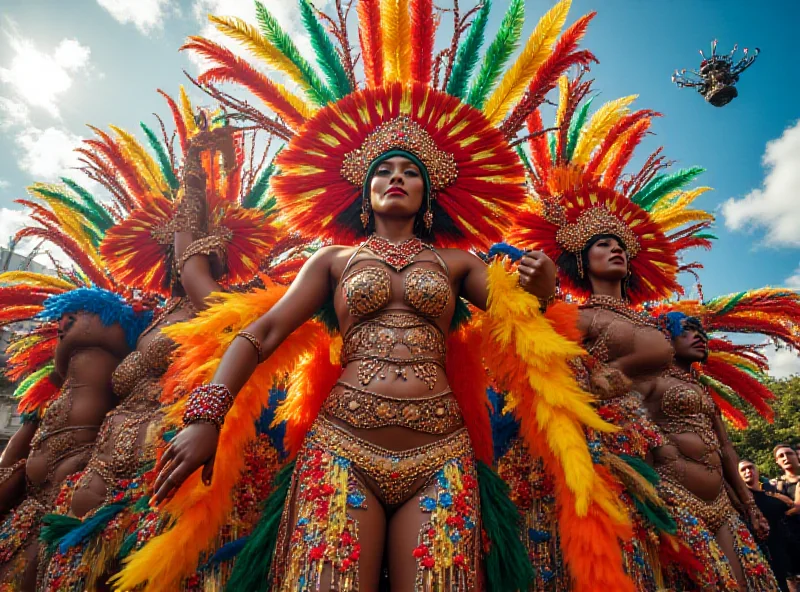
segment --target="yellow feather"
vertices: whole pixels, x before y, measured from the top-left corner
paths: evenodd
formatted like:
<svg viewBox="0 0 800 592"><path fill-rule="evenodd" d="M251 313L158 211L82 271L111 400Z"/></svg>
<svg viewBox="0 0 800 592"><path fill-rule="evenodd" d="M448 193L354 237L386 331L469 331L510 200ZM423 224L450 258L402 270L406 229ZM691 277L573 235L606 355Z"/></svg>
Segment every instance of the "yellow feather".
<svg viewBox="0 0 800 592"><path fill-rule="evenodd" d="M488 268L489 301L484 324L487 350L503 358L492 363L491 356L487 356L487 364L501 387L516 385L516 389L510 387L506 401L507 410L512 410L521 422L522 436L532 429L544 433L549 446L563 468L567 485L576 497L576 512L581 516L585 515L592 500L605 496L588 449L584 428L589 427L602 431L616 430L598 416L592 406L593 397L579 388L569 364L570 360L585 353L579 346L560 335L538 311L538 301L518 286L516 275L508 273L500 262L495 262ZM504 362L507 368L496 367Z"/></svg>
<svg viewBox="0 0 800 592"><path fill-rule="evenodd" d="M32 286L70 290L76 287L73 283L67 281L59 278L26 271L10 271L8 272L0 273L0 284L28 284Z"/></svg>
<svg viewBox="0 0 800 592"><path fill-rule="evenodd" d="M562 125L566 111L568 101L569 83L569 78L565 75L560 77L558 82L559 94L559 99L556 117L556 127L560 127Z"/></svg>
<svg viewBox="0 0 800 592"><path fill-rule="evenodd" d="M129 133L122 129L112 125L110 127L116 134L120 141L120 145L125 156L133 166L134 165L142 179L146 180L151 190L163 193L167 193L169 189L168 185L159 167L153 158L135 138Z"/></svg>
<svg viewBox="0 0 800 592"><path fill-rule="evenodd" d="M277 48L260 34L255 27L235 17L220 17L209 14L209 19L220 32L240 42L256 56L262 59L271 67L288 75L290 79L303 89L307 91L310 87L299 68ZM294 95L280 85L280 93L306 117L315 111Z"/></svg>
<svg viewBox="0 0 800 592"><path fill-rule="evenodd" d="M317 111L317 109L313 107L307 102L290 91L283 85L278 83L273 83L279 94L297 110L304 119L310 119Z"/></svg>
<svg viewBox="0 0 800 592"><path fill-rule="evenodd" d="M675 211L684 209L694 201L701 195L711 189L710 187L700 187L687 191L677 190L668 195L663 199L659 201L653 209L654 218L658 212Z"/></svg>
<svg viewBox="0 0 800 592"><path fill-rule="evenodd" d="M599 146L605 136L613 125L629 112L628 106L636 99L638 95L633 95L605 103L598 109L580 133L572 159L573 164L584 165L588 162L593 150Z"/></svg>
<svg viewBox="0 0 800 592"><path fill-rule="evenodd" d="M197 132L197 125L194 116L193 107L186 91L183 85L180 85L180 102L181 112L187 132L188 136L191 136Z"/></svg>
<svg viewBox="0 0 800 592"><path fill-rule="evenodd" d="M648 118L642 120L637 124L633 126L617 138L611 148L605 154L602 161L597 170L598 175L603 176L607 170L609 165L617 156L620 151L625 148L626 143L632 135L643 126L645 130L649 128L652 119L648 117Z"/></svg>
<svg viewBox="0 0 800 592"><path fill-rule="evenodd" d="M709 356L734 366L743 366L754 372L759 372L761 371L756 364L746 358L732 353L724 352L714 352Z"/></svg>
<svg viewBox="0 0 800 592"><path fill-rule="evenodd" d="M715 221L714 215L702 210L684 210L667 217L659 217L657 221L662 231L665 232L675 229L687 224L692 224L707 221Z"/></svg>
<svg viewBox="0 0 800 592"><path fill-rule="evenodd" d="M87 256L91 259L98 269L103 269L104 266L100 255L87 234L83 226L90 224L81 216L80 216L63 204L54 199L42 196L57 216L66 232L82 249Z"/></svg>
<svg viewBox="0 0 800 592"><path fill-rule="evenodd" d="M505 75L498 86L487 101L483 109L484 113L493 125L499 124L509 110L523 95L527 87L539 68L550 54L564 24L571 4L571 0L561 0L542 17L527 42L519 57L512 67Z"/></svg>
<svg viewBox="0 0 800 592"><path fill-rule="evenodd" d="M385 69L385 82L410 81L410 64L411 58L410 35L410 21L408 0L381 0L381 24L383 28L383 46Z"/></svg>

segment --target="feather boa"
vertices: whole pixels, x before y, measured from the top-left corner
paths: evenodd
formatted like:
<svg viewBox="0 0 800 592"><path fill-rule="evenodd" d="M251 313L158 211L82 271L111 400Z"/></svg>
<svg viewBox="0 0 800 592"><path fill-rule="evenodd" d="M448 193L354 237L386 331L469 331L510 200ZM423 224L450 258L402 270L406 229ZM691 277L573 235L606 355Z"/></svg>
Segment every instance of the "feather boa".
<svg viewBox="0 0 800 592"><path fill-rule="evenodd" d="M559 334L538 310L539 301L519 288L516 274L508 274L502 262L495 261L488 268L489 298L487 319L484 325L484 353L487 365L502 389L509 391L505 410L512 410L520 421L522 437L530 444L540 431L544 433L549 446L563 468L568 488L575 496L576 511L579 516L585 516L591 500L603 487L598 481L586 442L584 426L606 432L615 429L598 417L591 405L592 397L579 388L568 362L584 353L581 347Z"/></svg>
<svg viewBox="0 0 800 592"><path fill-rule="evenodd" d="M207 487L201 482L199 470L189 478L165 507L174 524L171 529L154 538L127 559L125 567L115 578L115 589L130 590L147 583L148 591L167 591L177 589L180 579L195 572L201 553L211 551L209 547L232 509L232 489L241 476L245 460L244 448L256 437L256 422L268 401L274 378L292 371L299 358L322 331L316 323L306 323L288 337L278 349L260 366L237 396L220 433L211 486ZM274 285L267 279L266 287L247 294L229 294L215 295L215 303L191 321L170 326L163 332L179 344L165 382L165 401L178 401L167 410L167 421L175 421L182 415L184 402L180 397L196 386L211 380L223 354L239 330L244 328L269 309L284 295L286 288Z"/></svg>

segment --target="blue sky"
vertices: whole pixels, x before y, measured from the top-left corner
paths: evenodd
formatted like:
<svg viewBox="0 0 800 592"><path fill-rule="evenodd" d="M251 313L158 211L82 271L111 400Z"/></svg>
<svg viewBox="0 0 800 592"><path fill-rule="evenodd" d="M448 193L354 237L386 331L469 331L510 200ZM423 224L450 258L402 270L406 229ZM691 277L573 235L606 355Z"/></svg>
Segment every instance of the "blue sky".
<svg viewBox="0 0 800 592"><path fill-rule="evenodd" d="M664 144L665 154L679 166L701 165L707 169L700 182L715 189L698 199L698 205L716 212L718 240L712 252L697 254L705 268L702 277L706 297L766 285L800 285L800 172L800 84L797 65L800 61L796 25L800 20L800 4L794 0L763 2L704 0L573 0L570 21L591 10L599 11L583 43L601 60L591 71L602 100L638 93L636 106L662 112L639 157ZM251 0L4 0L0 24L0 241L25 221L12 200L24 196L24 187L36 180L54 180L75 164L70 149L88 133L85 123L105 126L112 123L133 131L141 120L154 122L152 112L167 113L156 87L174 94L183 79L182 69L196 74L198 65L177 50L187 35L203 32L207 12L253 18ZM700 47L705 50L716 37L723 52L736 43L741 47L761 47L761 56L739 83L740 97L721 110L708 105L693 90L678 90L669 79L674 68L697 67ZM292 0L265 2L287 29L293 31L302 49L305 44ZM527 2L526 34L553 1L540 0ZM490 32L496 31L506 2L495 0ZM334 0L316 3L323 8Z"/></svg>

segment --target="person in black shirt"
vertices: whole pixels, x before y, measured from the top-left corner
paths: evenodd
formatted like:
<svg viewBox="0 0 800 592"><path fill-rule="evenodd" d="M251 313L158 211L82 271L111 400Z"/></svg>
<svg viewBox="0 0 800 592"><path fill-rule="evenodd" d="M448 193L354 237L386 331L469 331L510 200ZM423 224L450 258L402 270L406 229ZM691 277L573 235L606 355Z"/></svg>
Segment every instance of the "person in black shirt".
<svg viewBox="0 0 800 592"><path fill-rule="evenodd" d="M767 482L761 480L758 468L751 461L743 459L739 464L739 472L743 480L751 491L756 505L769 523L769 534L766 540L761 542L762 548L767 556L771 567L782 590L789 592L795 592L795 586L790 587L788 581L791 576L793 546L786 518L786 513L792 511L794 507L793 500L777 491L775 487Z"/></svg>

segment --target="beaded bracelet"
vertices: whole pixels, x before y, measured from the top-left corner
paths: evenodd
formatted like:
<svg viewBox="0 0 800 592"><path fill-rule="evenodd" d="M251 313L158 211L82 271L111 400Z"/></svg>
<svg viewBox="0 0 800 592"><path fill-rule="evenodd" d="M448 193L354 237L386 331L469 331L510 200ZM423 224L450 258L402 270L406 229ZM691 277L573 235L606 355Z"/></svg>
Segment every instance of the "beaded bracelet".
<svg viewBox="0 0 800 592"><path fill-rule="evenodd" d="M234 398L228 387L222 384L207 384L195 388L189 395L183 417L184 426L199 422L206 422L214 424L219 430L223 424L225 416L233 404Z"/></svg>
<svg viewBox="0 0 800 592"><path fill-rule="evenodd" d="M249 332L245 331L239 331L236 336L241 337L247 340L252 344L256 351L258 363L261 363L263 360L263 351L261 343L259 339L253 334Z"/></svg>

